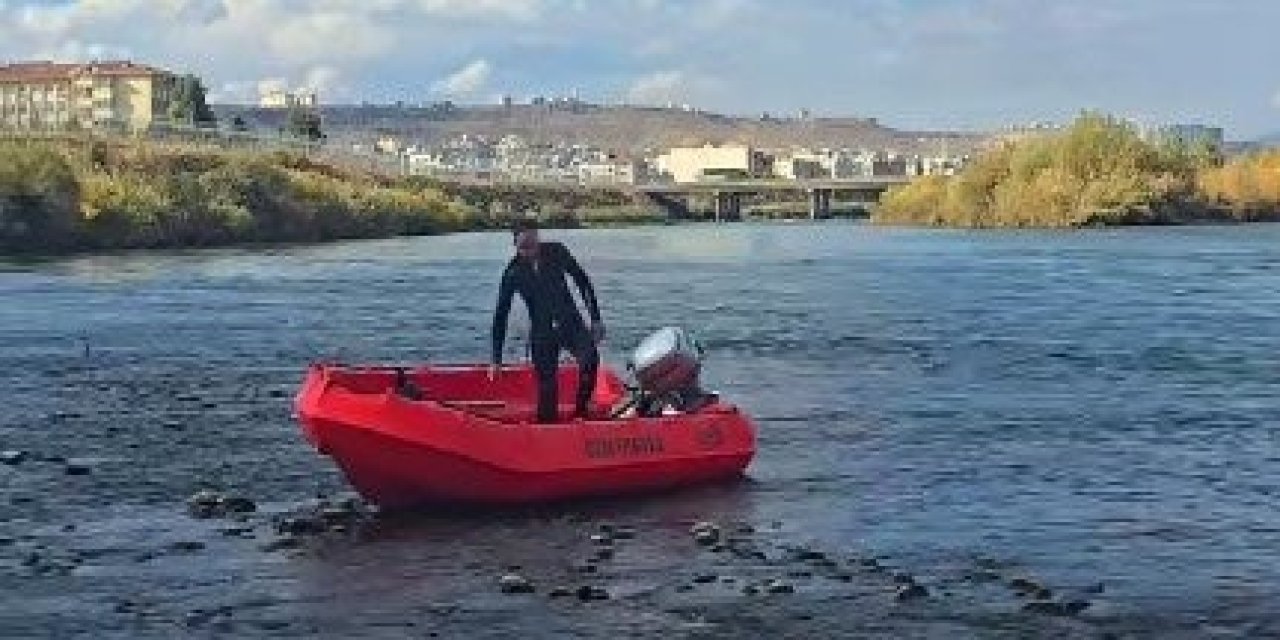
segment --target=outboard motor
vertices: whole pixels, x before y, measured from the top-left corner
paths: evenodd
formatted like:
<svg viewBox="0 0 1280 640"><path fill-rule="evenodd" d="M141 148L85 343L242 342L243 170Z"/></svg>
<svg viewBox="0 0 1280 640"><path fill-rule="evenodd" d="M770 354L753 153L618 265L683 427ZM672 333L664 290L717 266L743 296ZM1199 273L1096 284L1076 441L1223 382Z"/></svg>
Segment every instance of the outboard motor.
<svg viewBox="0 0 1280 640"><path fill-rule="evenodd" d="M714 397L702 390L699 379L703 357L702 347L687 333L678 327L666 327L650 335L633 351L627 365L637 384L632 390L632 396L626 404L614 412L615 418L634 407L639 414L645 416L659 415L668 408L683 412L696 411Z"/></svg>

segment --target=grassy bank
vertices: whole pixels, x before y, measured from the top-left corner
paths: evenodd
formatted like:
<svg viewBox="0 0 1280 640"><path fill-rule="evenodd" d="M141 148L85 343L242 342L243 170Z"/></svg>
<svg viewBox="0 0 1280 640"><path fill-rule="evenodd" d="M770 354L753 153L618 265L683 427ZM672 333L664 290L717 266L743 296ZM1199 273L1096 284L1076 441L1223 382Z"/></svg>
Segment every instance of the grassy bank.
<svg viewBox="0 0 1280 640"><path fill-rule="evenodd" d="M0 250L11 253L205 246L260 242L294 242L436 233L475 226L475 212L438 191L397 187L380 180L315 164L296 154L222 150L207 146L162 144L122 140L86 139L78 141L0 141Z"/></svg>
<svg viewBox="0 0 1280 640"><path fill-rule="evenodd" d="M463 190L416 180L395 180L317 163L296 152L228 149L192 143L162 143L119 138L43 139L0 139L0 253L50 253L147 248L195 247L253 243L306 242L428 234L501 227L523 211L538 210L551 226L653 223L653 212L640 211L615 192L583 195L570 190Z"/></svg>
<svg viewBox="0 0 1280 640"><path fill-rule="evenodd" d="M981 228L994 227L1076 227L1100 225L1170 224L1208 220L1280 220L1280 180L1275 179L1276 156L1239 158L1223 166L1213 149L1147 142L1132 126L1105 116L1091 114L1082 116L1066 132L1008 142L983 154L956 177L928 176L888 192L872 218L877 223Z"/></svg>

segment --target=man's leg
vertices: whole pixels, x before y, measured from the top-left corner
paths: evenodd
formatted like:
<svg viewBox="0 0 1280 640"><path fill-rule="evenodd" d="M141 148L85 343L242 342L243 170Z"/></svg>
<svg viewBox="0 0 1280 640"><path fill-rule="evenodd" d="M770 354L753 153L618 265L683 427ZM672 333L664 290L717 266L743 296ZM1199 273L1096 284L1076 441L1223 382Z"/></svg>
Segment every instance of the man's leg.
<svg viewBox="0 0 1280 640"><path fill-rule="evenodd" d="M554 338L544 338L532 341L531 350L537 384L537 422L545 424L557 422L559 418L558 413L557 375L560 346Z"/></svg>
<svg viewBox="0 0 1280 640"><path fill-rule="evenodd" d="M594 396L600 359L598 349L594 340L588 331L578 331L573 337L571 343L572 354L578 365L580 373L576 397L575 415L579 417L588 417L589 404Z"/></svg>

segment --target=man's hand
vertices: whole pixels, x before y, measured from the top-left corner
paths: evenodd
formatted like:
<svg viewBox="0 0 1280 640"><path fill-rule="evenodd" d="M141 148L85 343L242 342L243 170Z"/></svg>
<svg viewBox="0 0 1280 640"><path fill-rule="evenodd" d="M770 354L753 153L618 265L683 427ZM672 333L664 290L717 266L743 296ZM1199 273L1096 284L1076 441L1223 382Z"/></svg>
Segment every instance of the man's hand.
<svg viewBox="0 0 1280 640"><path fill-rule="evenodd" d="M599 344L605 339L606 331L603 323L594 323L590 330L592 338L595 343Z"/></svg>
<svg viewBox="0 0 1280 640"><path fill-rule="evenodd" d="M492 382L497 380L500 376L502 371L502 365L498 364L491 364L488 369L488 380Z"/></svg>

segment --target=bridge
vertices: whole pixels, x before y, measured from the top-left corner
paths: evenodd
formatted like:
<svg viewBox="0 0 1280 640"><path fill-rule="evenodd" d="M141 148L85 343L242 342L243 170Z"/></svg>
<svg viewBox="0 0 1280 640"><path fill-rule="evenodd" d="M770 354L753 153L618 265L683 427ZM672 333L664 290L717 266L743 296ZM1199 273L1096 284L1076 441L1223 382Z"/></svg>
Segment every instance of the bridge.
<svg viewBox="0 0 1280 640"><path fill-rule="evenodd" d="M683 198L698 195L713 196L716 221L741 219L743 197L765 193L792 192L808 194L810 217L815 219L829 217L835 193L851 194L859 198L858 202L876 202L883 193L891 187L909 182L909 176L869 176L852 179L809 179L791 180L771 179L749 180L711 180L687 183L638 184L626 187L647 197L668 210L689 209Z"/></svg>
<svg viewBox="0 0 1280 640"><path fill-rule="evenodd" d="M873 204L891 187L908 183L911 176L866 176L848 179L821 178L792 180L771 178L757 179L710 179L686 183L633 183L564 179L531 179L506 176L496 172L480 174L436 174L431 177L444 182L475 187L518 187L581 190L608 190L620 192L638 200L643 199L666 210L673 218L690 218L690 198L712 196L715 221L741 220L744 199L750 196L773 193L794 193L807 195L810 217L816 219L830 217L837 194L842 195L847 203ZM329 163L392 177L398 177L408 174L402 161L377 155L367 155L322 148L314 150L312 155Z"/></svg>

